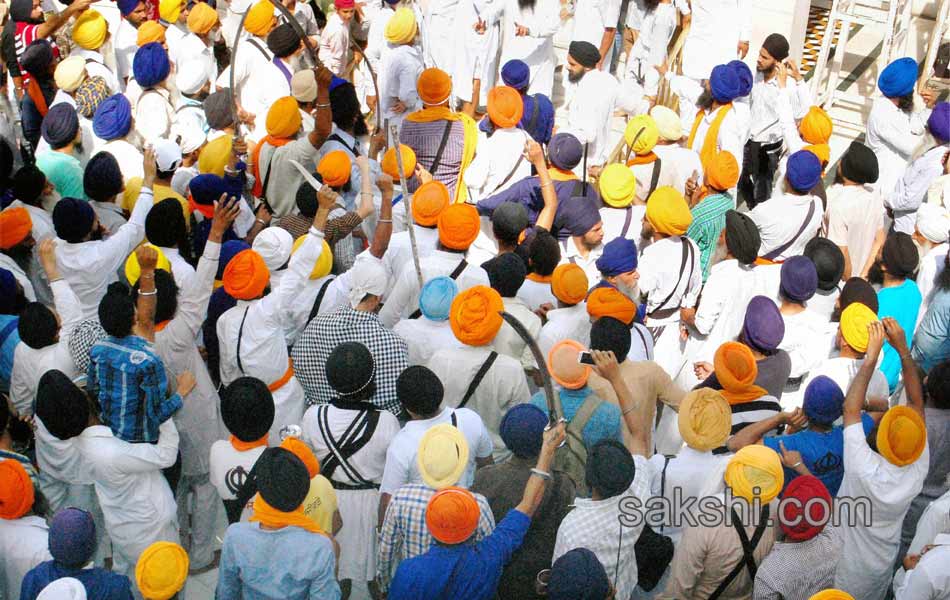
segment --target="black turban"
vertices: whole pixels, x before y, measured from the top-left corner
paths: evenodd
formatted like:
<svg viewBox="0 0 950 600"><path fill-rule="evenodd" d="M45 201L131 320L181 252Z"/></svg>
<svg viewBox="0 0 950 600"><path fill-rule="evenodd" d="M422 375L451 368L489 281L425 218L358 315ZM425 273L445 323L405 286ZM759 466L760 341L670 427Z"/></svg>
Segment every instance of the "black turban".
<svg viewBox="0 0 950 600"><path fill-rule="evenodd" d="M94 155L88 162L84 171L83 182L84 192L90 199L98 201L106 201L118 195L123 190L123 176L116 158L110 152L102 151Z"/></svg>
<svg viewBox="0 0 950 600"><path fill-rule="evenodd" d="M352 396L363 391L374 381L375 373L375 363L372 355L365 345L358 342L344 342L335 347L328 357L325 367L327 381L340 396Z"/></svg>
<svg viewBox="0 0 950 600"><path fill-rule="evenodd" d="M212 93L204 100L202 105L208 124L211 129L222 130L234 124L231 112L231 93L228 89Z"/></svg>
<svg viewBox="0 0 950 600"><path fill-rule="evenodd" d="M630 453L623 444L615 440L603 440L595 444L588 453L585 478L587 486L592 490L597 490L603 499L614 497L625 492L634 480L635 472L635 463Z"/></svg>
<svg viewBox="0 0 950 600"><path fill-rule="evenodd" d="M788 57L790 49L788 40L782 35L778 33L773 33L766 37L761 46L777 61L783 61Z"/></svg>
<svg viewBox="0 0 950 600"><path fill-rule="evenodd" d="M622 363L628 356L631 345L631 328L619 320L611 317L601 317L590 327L590 349L602 351L613 351L618 363Z"/></svg>
<svg viewBox="0 0 950 600"><path fill-rule="evenodd" d="M275 409L273 398L266 384L256 378L248 377L240 377L225 387L221 393L221 413L223 422L230 433L243 442L251 442L261 439L267 434L274 421Z"/></svg>
<svg viewBox="0 0 950 600"><path fill-rule="evenodd" d="M894 232L887 237L883 246L882 259L888 273L892 276L902 278L910 276L917 269L919 261L919 252L912 238L908 234L900 232Z"/></svg>
<svg viewBox="0 0 950 600"><path fill-rule="evenodd" d="M12 187L14 195L17 199L29 204L33 204L41 195L46 185L47 181L45 174L39 168L34 165L28 165L19 169L14 175L12 181Z"/></svg>
<svg viewBox="0 0 950 600"><path fill-rule="evenodd" d="M759 231L753 220L747 215L734 210L729 210L726 214L725 241L728 250L741 264L750 264L754 263L759 253L761 242Z"/></svg>
<svg viewBox="0 0 950 600"><path fill-rule="evenodd" d="M32 18L33 4L32 0L12 0L9 11L11 20L15 22L38 23L43 23L43 18L42 16L38 19Z"/></svg>
<svg viewBox="0 0 950 600"><path fill-rule="evenodd" d="M299 48L301 44L301 38L289 23L284 23L272 30L268 35L266 41L268 47L275 56L283 58L289 56Z"/></svg>
<svg viewBox="0 0 950 600"><path fill-rule="evenodd" d="M852 277L846 281L839 298L840 311L842 311L851 304L856 302L863 304L869 308L876 314L879 309L878 297L876 292L869 282L862 278L858 277Z"/></svg>
<svg viewBox="0 0 950 600"><path fill-rule="evenodd" d="M49 79L49 67L52 62L54 57L52 47L49 41L41 39L33 42L25 49L20 58L20 66L26 71L35 77L42 79Z"/></svg>
<svg viewBox="0 0 950 600"><path fill-rule="evenodd" d="M499 204L492 213L491 218L492 227L496 237L504 241L516 243L522 232L528 227L529 223L527 212L523 204L509 201Z"/></svg>
<svg viewBox="0 0 950 600"><path fill-rule="evenodd" d="M80 243L91 232L96 216L92 207L87 201L75 198L66 197L57 202L53 211L53 218L54 228L58 237L70 243Z"/></svg>
<svg viewBox="0 0 950 600"><path fill-rule="evenodd" d="M577 62L583 66L592 69L600 62L601 56L598 48L589 42L583 41L572 41L569 46L569 50L568 54Z"/></svg>
<svg viewBox="0 0 950 600"><path fill-rule="evenodd" d="M423 365L414 365L405 369L399 376L396 383L396 393L400 404L408 410L418 415L427 416L436 411L442 402L444 394L444 388L442 382L435 373Z"/></svg>
<svg viewBox="0 0 950 600"><path fill-rule="evenodd" d="M79 130L78 116L74 107L67 103L60 103L49 109L41 124L41 135L53 150L65 147L75 139Z"/></svg>
<svg viewBox="0 0 950 600"><path fill-rule="evenodd" d="M488 274L490 285L504 298L511 298L516 296L524 281L527 274L527 270L524 261L516 253L504 253L486 262L482 266Z"/></svg>
<svg viewBox="0 0 950 600"><path fill-rule="evenodd" d="M822 291L830 291L836 288L845 268L844 256L839 247L827 238L817 237L809 241L804 250L803 254L812 260L816 268L818 276L818 289Z"/></svg>
<svg viewBox="0 0 950 600"><path fill-rule="evenodd" d="M168 198L155 204L150 210L146 218L145 227L145 234L149 242L159 247L176 247L186 236L186 225L180 202L173 198Z"/></svg>
<svg viewBox="0 0 950 600"><path fill-rule="evenodd" d="M879 178L879 167L876 155L870 148L859 142L853 141L841 159L841 175L851 181L862 184L874 184Z"/></svg>
<svg viewBox="0 0 950 600"><path fill-rule="evenodd" d="M35 413L49 432L58 439L64 440L72 438L81 434L88 424L89 407L85 393L79 388L63 373L57 370L48 370L41 378L38 385L36 399Z"/></svg>
<svg viewBox="0 0 950 600"><path fill-rule="evenodd" d="M258 492L265 502L277 510L290 513L300 507L309 492L310 482L309 472L304 464L298 457L288 450L278 447L266 448L253 467L251 474L255 482Z"/></svg>

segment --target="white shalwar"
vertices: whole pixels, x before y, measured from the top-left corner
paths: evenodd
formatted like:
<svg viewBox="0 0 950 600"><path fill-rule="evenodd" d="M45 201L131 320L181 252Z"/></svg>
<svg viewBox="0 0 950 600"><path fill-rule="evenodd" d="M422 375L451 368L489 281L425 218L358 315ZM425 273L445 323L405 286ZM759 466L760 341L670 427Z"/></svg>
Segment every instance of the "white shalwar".
<svg viewBox="0 0 950 600"><path fill-rule="evenodd" d="M460 0L458 4L454 28L456 48L452 74L453 88L452 92L461 101L473 102L477 106L487 106L488 91L493 87L497 71L497 60L499 49L500 20L504 9L504 0ZM476 79L481 80L479 98L473 98L473 82ZM476 33L475 28L481 21L486 29L483 33Z"/></svg>
<svg viewBox="0 0 950 600"><path fill-rule="evenodd" d="M456 25L456 15L460 0L430 0L426 3L423 15L423 19L419 26L422 35L425 66L438 68L447 73L454 73L454 65L456 46L456 37L458 33Z"/></svg>
<svg viewBox="0 0 950 600"><path fill-rule="evenodd" d="M871 111L867 119L866 144L877 155L879 170L879 177L876 183L876 188L886 200L894 189L897 182L924 138L926 122L930 114L929 110L910 113L900 110L891 99L880 97L873 102Z"/></svg>
<svg viewBox="0 0 950 600"><path fill-rule="evenodd" d="M554 49L554 37L561 25L560 14L560 3L556 0L536 0L532 7L522 7L517 0L505 0L505 21L503 25L502 44L502 57L498 64L501 69L507 61L515 59L521 60L529 66L530 73L527 93L531 95L539 93L546 95L549 99L553 98L554 76L557 61ZM528 29L527 35L517 36L516 31L519 25Z"/></svg>
<svg viewBox="0 0 950 600"><path fill-rule="evenodd" d="M616 102L619 85L615 77L608 72L593 70L586 73L578 83L569 85L565 93L567 99L567 121L561 130L571 133L583 144L587 145L587 165L592 166L604 165L611 150L609 143L612 115ZM584 161L581 161L575 171L580 176Z"/></svg>

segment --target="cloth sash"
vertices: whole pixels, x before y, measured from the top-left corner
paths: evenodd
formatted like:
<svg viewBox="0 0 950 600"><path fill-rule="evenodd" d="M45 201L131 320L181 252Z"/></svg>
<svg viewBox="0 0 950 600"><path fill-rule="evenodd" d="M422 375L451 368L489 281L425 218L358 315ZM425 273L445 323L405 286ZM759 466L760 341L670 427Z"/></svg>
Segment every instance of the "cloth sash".
<svg viewBox="0 0 950 600"><path fill-rule="evenodd" d="M249 520L269 527L280 528L290 526L296 526L311 532L331 537L322 530L316 522L305 515L302 505L293 511L289 512L280 511L268 504L258 493L253 504L254 513Z"/></svg>
<svg viewBox="0 0 950 600"><path fill-rule="evenodd" d="M719 131L722 124L728 113L733 107L732 103L728 103L719 108L717 113L706 133L702 147L699 152L702 165L706 170L708 165L715 156L717 152ZM693 145L700 125L706 114L703 110L697 114L688 139L687 147L693 150Z"/></svg>

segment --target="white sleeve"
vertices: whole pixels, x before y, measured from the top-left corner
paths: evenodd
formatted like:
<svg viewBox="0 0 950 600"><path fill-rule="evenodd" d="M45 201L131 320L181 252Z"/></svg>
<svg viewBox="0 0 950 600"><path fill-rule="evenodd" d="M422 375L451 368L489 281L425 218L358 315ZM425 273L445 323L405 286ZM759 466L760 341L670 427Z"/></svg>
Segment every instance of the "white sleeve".
<svg viewBox="0 0 950 600"><path fill-rule="evenodd" d="M708 335L718 320L725 306L729 301L733 292L728 286L722 285L708 285L703 289L703 293L695 315L694 326L697 331L702 335Z"/></svg>
<svg viewBox="0 0 950 600"><path fill-rule="evenodd" d="M100 254L104 262L96 266L102 269L102 275L106 277L115 272L124 262L130 253L137 247L144 237L144 227L146 218L154 203L153 189L142 186L136 204L127 223L123 224L113 235L101 242Z"/></svg>
<svg viewBox="0 0 950 600"><path fill-rule="evenodd" d="M29 381L29 376L26 370L25 359L23 355L27 348L24 342L20 342L15 349L13 365L9 390L10 394L10 400L18 414L22 416L32 414L33 395L30 390Z"/></svg>
<svg viewBox="0 0 950 600"><path fill-rule="evenodd" d="M125 473L133 473L146 472L169 467L173 465L177 459L179 442L179 434L173 420L169 418L160 425L158 444L126 443L126 452L117 453L113 466L119 471Z"/></svg>
<svg viewBox="0 0 950 600"><path fill-rule="evenodd" d="M72 333L82 320L82 307L78 298L64 278L51 283L55 306L61 322L59 336L60 344L67 346Z"/></svg>
<svg viewBox="0 0 950 600"><path fill-rule="evenodd" d="M751 16L752 12L748 0L737 0L737 4L739 19L739 41L747 42L751 39L752 27Z"/></svg>

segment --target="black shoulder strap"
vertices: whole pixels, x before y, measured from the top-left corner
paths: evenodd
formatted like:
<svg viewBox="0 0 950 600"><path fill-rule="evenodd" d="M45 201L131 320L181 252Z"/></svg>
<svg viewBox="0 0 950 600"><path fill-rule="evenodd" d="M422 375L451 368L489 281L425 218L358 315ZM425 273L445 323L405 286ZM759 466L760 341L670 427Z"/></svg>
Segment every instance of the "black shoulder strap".
<svg viewBox="0 0 950 600"><path fill-rule="evenodd" d="M626 236L632 223L632 205L628 205L625 209L625 220L619 238L622 239L626 238Z"/></svg>
<svg viewBox="0 0 950 600"><path fill-rule="evenodd" d="M372 437L378 424L379 416L379 410L367 410L361 411L348 427L339 441L333 438L330 430L328 417L329 409L326 405L318 412L318 425L330 451L330 455L323 463L321 470L324 476L330 479L337 468L342 468L347 477L357 484L372 485L372 482L364 478L347 460L366 445ZM362 434L357 435L362 430Z"/></svg>
<svg viewBox="0 0 950 600"><path fill-rule="evenodd" d="M439 146L436 153L431 167L429 171L434 177L440 165L441 161L454 121L447 121Z"/></svg>
<svg viewBox="0 0 950 600"><path fill-rule="evenodd" d="M646 338L640 328L634 325L630 328L635 331L640 338L643 345L644 351L647 356L647 359L649 359L649 348L646 341Z"/></svg>
<svg viewBox="0 0 950 600"><path fill-rule="evenodd" d="M496 194L500 189L510 181L513 176L524 160L524 154L520 154L518 158L513 167L507 175L495 188L488 196L492 196Z"/></svg>
<svg viewBox="0 0 950 600"><path fill-rule="evenodd" d="M812 197L808 211L804 220L797 232L789 240L762 257L768 260L773 260L794 244L805 231L815 212L816 199Z"/></svg>
<svg viewBox="0 0 950 600"><path fill-rule="evenodd" d="M496 351L491 351L489 355L480 367L467 389L464 396L459 404L456 408L464 408L474 394L483 379L499 355Z"/></svg>
<svg viewBox="0 0 950 600"><path fill-rule="evenodd" d="M661 172L662 166L662 161L658 155L654 163L654 167L652 172L650 188L647 194L647 199L656 190Z"/></svg>
<svg viewBox="0 0 950 600"><path fill-rule="evenodd" d="M569 238L562 240L561 244L563 248L563 252L562 256L566 256L568 249L568 243L571 238ZM572 256L567 259L572 264L576 264L576 257Z"/></svg>
<svg viewBox="0 0 950 600"><path fill-rule="evenodd" d="M654 314L661 310L663 310L665 306L672 298L675 294L679 286L682 281L686 266L687 261L691 254L692 249L687 238L681 236L681 241L683 246L679 277L676 283L669 294L657 307L652 313ZM690 276L693 274L690 271Z"/></svg>
<svg viewBox="0 0 950 600"><path fill-rule="evenodd" d="M254 39L251 37L246 37L246 41L259 50L259 51L265 58L269 63L274 57Z"/></svg>
<svg viewBox="0 0 950 600"><path fill-rule="evenodd" d="M245 309L239 328L238 337L236 345L236 359L237 365L243 376L247 374L244 371L241 359L241 346L243 334L243 331L246 319L250 306Z"/></svg>
<svg viewBox="0 0 950 600"><path fill-rule="evenodd" d="M661 474L661 483L660 498L665 497L666 477L668 465L671 460L675 456L671 455L664 455L664 462ZM666 525L661 524L660 529L661 533L664 529Z"/></svg>
<svg viewBox="0 0 950 600"><path fill-rule="evenodd" d="M336 141L348 149L353 155L357 157L361 156L360 151L355 146L351 146L344 141L337 133L332 133L327 139L327 141L333 140Z"/></svg>
<svg viewBox="0 0 950 600"><path fill-rule="evenodd" d="M452 426L458 428L458 422L456 414L454 410L453 410L450 418Z"/></svg>
<svg viewBox="0 0 950 600"><path fill-rule="evenodd" d="M453 280L457 280L457 279L465 269L468 264L464 257L461 261L449 276ZM420 318L422 315L421 308L417 308L408 318L414 320Z"/></svg>
<svg viewBox="0 0 950 600"><path fill-rule="evenodd" d="M307 319L308 324L316 317L319 311L322 301L329 286L335 278L330 276L323 284L320 289L313 305Z"/></svg>
<svg viewBox="0 0 950 600"><path fill-rule="evenodd" d="M769 525L769 505L765 504L761 510L759 522L750 541L747 536L741 521L734 508L732 510L733 526L739 537L742 546L743 556L733 569L719 585L708 600L717 600L741 572L744 567L748 569L751 580L755 580L757 569L754 557L754 551Z"/></svg>

